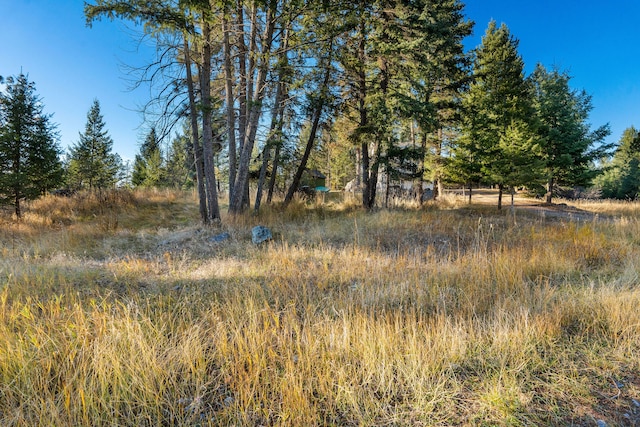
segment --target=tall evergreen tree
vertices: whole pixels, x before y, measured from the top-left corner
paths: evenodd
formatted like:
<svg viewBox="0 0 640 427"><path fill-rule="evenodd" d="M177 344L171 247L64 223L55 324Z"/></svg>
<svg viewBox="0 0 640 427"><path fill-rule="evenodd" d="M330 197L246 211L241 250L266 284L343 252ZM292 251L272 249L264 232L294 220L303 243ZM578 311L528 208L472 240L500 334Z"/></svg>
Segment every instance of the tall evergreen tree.
<svg viewBox="0 0 640 427"><path fill-rule="evenodd" d="M586 185L593 179L595 170L592 166L593 161L602 157L612 146L603 143L603 139L610 134L608 125L604 125L592 132L588 121L588 115L592 109L591 98L585 91L572 90L569 85L570 77L566 72L561 72L556 68L549 71L539 64L531 77L535 90L535 104L539 121L537 132L540 140L547 184L546 202L552 203L553 189L555 185Z"/></svg>
<svg viewBox="0 0 640 427"><path fill-rule="evenodd" d="M427 137L452 125L456 119L457 101L467 79L467 59L461 42L470 32L473 24L466 21L462 12L464 5L456 0L423 0L412 2L398 2L380 0L370 2L360 1L352 5L348 18L338 57L343 71L344 80L341 85L345 102L344 110L355 126L350 138L356 146L356 162L361 170L355 181L362 184L364 206L370 208L374 206L379 172L384 172L388 177L399 176L422 175L423 169L421 158L427 151ZM442 137L434 150L434 158L442 153ZM434 178L439 179L440 171Z"/></svg>
<svg viewBox="0 0 640 427"><path fill-rule="evenodd" d="M63 179L63 170L60 158L60 150L56 142L55 126L50 121L50 116L44 114L41 99L35 94L35 86L23 73L18 76L6 78L7 84L5 92L0 94L0 203L13 205L17 218L22 216L21 201L35 199L48 190L60 185Z"/></svg>
<svg viewBox="0 0 640 427"><path fill-rule="evenodd" d="M498 210L502 205L502 195L504 190L510 186L526 184L531 178L529 171L533 171L538 164L536 157L537 145L532 137L535 124L531 86L525 78L523 61L518 52L518 40L513 37L504 23L499 28L493 20L489 25L483 38L481 46L477 49L474 63L473 80L468 93L464 100L465 112L464 134L460 141L461 149L467 152L477 162L484 180L499 186ZM526 169L530 170L526 173L519 173Z"/></svg>
<svg viewBox="0 0 640 427"><path fill-rule="evenodd" d="M190 138L186 135L176 135L169 148L166 158L166 167L165 180L167 186L175 188L194 188L196 170L193 163L194 157L192 153L192 146Z"/></svg>
<svg viewBox="0 0 640 427"><path fill-rule="evenodd" d="M100 109L99 101L95 99L87 115L87 121L84 133L80 133L78 143L70 148L68 171L70 181L76 188L99 189L111 187L117 183L122 167L121 157L112 151L113 141L109 135Z"/></svg>
<svg viewBox="0 0 640 427"><path fill-rule="evenodd" d="M637 199L640 193L640 132L633 126L624 131L616 151L611 161L605 165L605 173L597 178L595 183L602 191L602 197L632 200Z"/></svg>
<svg viewBox="0 0 640 427"><path fill-rule="evenodd" d="M429 176L434 183L434 198L442 188L447 162L459 133L460 117L460 100L469 83L471 59L469 55L464 52L463 39L470 35L474 24L464 17L464 4L457 0L424 0L418 16L414 17L417 48L413 48L410 43L402 49L415 57L407 80L412 82L412 96L406 96L409 115L414 119L418 127L415 133L423 152L429 172Z"/></svg>
<svg viewBox="0 0 640 427"><path fill-rule="evenodd" d="M142 145L140 149L140 153L136 155L133 167L132 178L132 185L137 186L152 187L161 185L165 176L162 153L155 129L151 129Z"/></svg>

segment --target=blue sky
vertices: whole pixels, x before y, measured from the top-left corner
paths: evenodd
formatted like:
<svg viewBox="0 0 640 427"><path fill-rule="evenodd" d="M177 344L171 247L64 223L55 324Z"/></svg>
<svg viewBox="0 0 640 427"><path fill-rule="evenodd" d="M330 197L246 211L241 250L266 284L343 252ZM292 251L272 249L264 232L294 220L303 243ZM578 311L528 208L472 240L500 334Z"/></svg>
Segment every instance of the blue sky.
<svg viewBox="0 0 640 427"><path fill-rule="evenodd" d="M46 112L53 114L53 121L58 124L61 145L65 148L78 141L78 135L84 128L87 113L94 98L99 100L107 127L114 141L114 150L125 159L133 159L147 130L138 109L150 99L150 90L144 87L131 92L126 66L141 66L154 57L153 47L139 44L136 30L121 22L101 21L88 28L85 24L82 0L0 0L0 75L7 76L25 72L36 85L37 92L43 99ZM469 49L478 46L490 19L506 23L514 36L520 40L520 52L530 73L538 62L548 67L556 65L573 75L572 86L577 89L584 89L593 96L593 111L589 121L596 127L609 122L612 130L611 141L618 141L624 129L632 125L640 127L640 25L636 24L640 13L640 0L610 0L605 2L592 0L540 0L533 2L506 0L467 0L466 15L476 23L474 35L465 42Z"/></svg>
<svg viewBox="0 0 640 427"><path fill-rule="evenodd" d="M154 48L139 44L139 36L134 28L119 21L112 22L107 20L94 23L92 28L87 27L83 12L84 2L80 0L0 0L0 76L18 75L22 70L36 85L36 91L43 100L46 112L54 115L52 121L58 125L61 145L65 148L79 141L79 133L84 131L88 111L94 99L98 99L107 128L114 142L114 150L125 159L132 159L139 150L139 144L148 130L144 126L138 109L151 98L148 87L131 91L131 76L127 74L126 66L142 65L154 57Z"/></svg>

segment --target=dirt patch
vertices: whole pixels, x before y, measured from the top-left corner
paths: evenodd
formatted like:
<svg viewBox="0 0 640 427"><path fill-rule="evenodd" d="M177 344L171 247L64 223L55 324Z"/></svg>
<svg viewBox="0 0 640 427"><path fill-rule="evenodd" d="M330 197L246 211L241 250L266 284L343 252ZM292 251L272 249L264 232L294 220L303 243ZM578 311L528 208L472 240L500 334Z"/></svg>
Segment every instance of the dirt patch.
<svg viewBox="0 0 640 427"><path fill-rule="evenodd" d="M610 216L598 214L594 212L588 211L563 203L555 203L549 204L533 198L524 196L523 194L514 194L513 204L516 210L520 212L527 212L533 215L537 215L542 219L558 219L581 222L585 222L603 220L611 220ZM472 193L472 204L479 205L495 206L497 209L498 201L498 190L486 189L474 189ZM462 200L468 200L468 190L452 190L446 193L450 197ZM503 209L509 209L511 206L511 194L505 193L502 200Z"/></svg>

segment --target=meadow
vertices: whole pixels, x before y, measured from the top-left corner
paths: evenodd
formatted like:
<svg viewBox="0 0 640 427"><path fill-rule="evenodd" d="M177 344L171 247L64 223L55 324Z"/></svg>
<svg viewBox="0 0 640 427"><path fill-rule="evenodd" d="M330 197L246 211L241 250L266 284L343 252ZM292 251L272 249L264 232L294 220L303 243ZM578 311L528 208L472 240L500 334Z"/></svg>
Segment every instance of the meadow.
<svg viewBox="0 0 640 427"><path fill-rule="evenodd" d="M354 202L328 201L324 205L296 202L287 208L267 207L259 216L225 217L220 227L199 227L196 199L190 192L125 190L98 194L81 193L69 198L48 196L29 205L20 224L4 212L0 217L0 426L538 426L640 425L640 203L565 202L593 219L543 215L535 210L518 210L515 217L488 206L453 198L425 205L363 211ZM251 243L251 227L261 224L275 232L273 241L259 246ZM211 238L226 231L230 238L218 243Z"/></svg>

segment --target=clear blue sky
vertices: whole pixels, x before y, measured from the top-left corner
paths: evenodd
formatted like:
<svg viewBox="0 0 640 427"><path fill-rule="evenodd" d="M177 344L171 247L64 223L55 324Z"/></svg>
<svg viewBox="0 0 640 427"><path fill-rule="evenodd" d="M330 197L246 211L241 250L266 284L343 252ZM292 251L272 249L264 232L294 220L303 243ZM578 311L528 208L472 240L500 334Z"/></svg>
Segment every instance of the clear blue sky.
<svg viewBox="0 0 640 427"><path fill-rule="evenodd" d="M139 109L151 97L148 88L129 91L130 81L122 65L137 66L147 63L154 55L153 48L138 44L138 36L128 23L101 21L88 28L85 24L82 0L0 0L0 76L9 76L25 72L36 85L37 92L43 99L46 112L54 114L53 121L58 124L62 147L78 142L78 135L84 128L87 113L95 97L100 101L105 122L114 142L114 150L125 159L133 159L146 132ZM640 127L640 26L637 22L640 15L640 0L582 0L540 0L533 2L506 0L467 0L466 15L476 23L474 35L465 42L469 49L478 46L490 19L506 23L514 36L520 40L520 51L529 73L538 62L548 67L555 65L570 72L574 89L584 89L593 96L594 109L590 121L596 127L609 122L613 131L610 140L618 141L624 129L632 125Z"/></svg>
<svg viewBox="0 0 640 427"><path fill-rule="evenodd" d="M58 125L61 145L65 148L79 141L79 133L84 131L87 115L94 99L98 99L107 128L114 142L114 150L125 159L133 159L148 129L144 127L142 116L138 111L150 98L149 87L130 92L132 76L127 74L126 66L142 65L154 57L155 49L139 44L139 30L121 21L98 21L90 28L86 26L83 10L85 3L81 0L0 0L0 76L12 76L24 72L36 85L36 90L43 100L46 112L54 115L52 121Z"/></svg>

